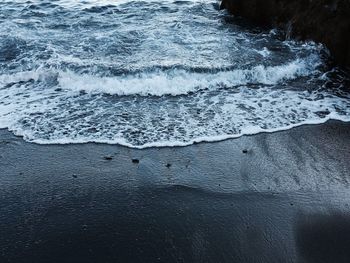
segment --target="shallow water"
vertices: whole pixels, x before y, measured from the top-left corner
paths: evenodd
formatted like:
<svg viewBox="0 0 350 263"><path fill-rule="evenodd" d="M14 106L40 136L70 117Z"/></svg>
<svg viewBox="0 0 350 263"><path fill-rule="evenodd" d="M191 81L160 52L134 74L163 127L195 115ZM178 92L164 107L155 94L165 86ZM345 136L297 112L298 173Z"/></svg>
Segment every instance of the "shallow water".
<svg viewBox="0 0 350 263"><path fill-rule="evenodd" d="M329 119L350 121L350 95L346 90L347 76L338 70L327 67L327 52L321 45L282 40L276 30L268 31L252 27L220 10L216 0L196 1L97 1L93 0L83 1L58 0L54 1L3 1L0 7L0 128L6 128L30 141L41 143L72 143L93 142L116 143L134 147L186 145L200 141L214 141L248 134L281 130L309 123L322 123Z"/></svg>

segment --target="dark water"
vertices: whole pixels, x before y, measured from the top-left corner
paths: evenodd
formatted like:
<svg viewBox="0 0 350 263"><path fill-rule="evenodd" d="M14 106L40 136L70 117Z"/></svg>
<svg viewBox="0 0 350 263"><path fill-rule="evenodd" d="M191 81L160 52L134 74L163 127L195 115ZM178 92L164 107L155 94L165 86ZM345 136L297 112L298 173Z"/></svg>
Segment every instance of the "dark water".
<svg viewBox="0 0 350 263"><path fill-rule="evenodd" d="M9 129L27 140L39 143L78 143L90 141L121 144L134 147L185 145L198 141L213 141L236 137L246 134L285 129L307 123L321 123L329 119L350 120L350 96L342 90L344 75L327 67L326 51L320 45L281 40L276 30L266 31L238 23L224 11L218 11L219 4L216 0L188 1L79 1L58 0L54 1L2 1L0 7L0 127Z"/></svg>

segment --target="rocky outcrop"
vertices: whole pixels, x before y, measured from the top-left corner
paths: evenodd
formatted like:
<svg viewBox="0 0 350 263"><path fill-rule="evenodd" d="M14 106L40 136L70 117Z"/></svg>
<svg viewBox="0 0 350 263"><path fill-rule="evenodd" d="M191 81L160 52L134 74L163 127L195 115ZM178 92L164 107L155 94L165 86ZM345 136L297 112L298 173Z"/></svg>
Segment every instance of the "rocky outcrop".
<svg viewBox="0 0 350 263"><path fill-rule="evenodd" d="M331 52L334 58L335 62L341 65L350 67L350 0L222 0L221 8L225 8L235 15L245 17L258 24L279 27L285 29L288 34L292 37L304 40L313 40L325 44Z"/></svg>

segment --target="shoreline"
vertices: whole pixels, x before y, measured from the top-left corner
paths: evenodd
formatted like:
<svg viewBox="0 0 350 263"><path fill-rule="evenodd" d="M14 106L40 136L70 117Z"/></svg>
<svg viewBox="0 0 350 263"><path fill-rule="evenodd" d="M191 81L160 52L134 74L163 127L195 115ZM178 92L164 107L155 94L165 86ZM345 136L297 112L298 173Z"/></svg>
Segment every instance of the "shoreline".
<svg viewBox="0 0 350 263"><path fill-rule="evenodd" d="M15 136L29 143L32 143L40 145L68 145L91 144L96 144L115 145L128 148L141 150L155 148L169 148L186 147L198 144L205 143L214 143L238 139L242 137L249 136L253 136L261 134L269 134L282 132L294 129L299 127L306 126L312 126L325 124L335 122L350 123L350 119L339 117L334 117L333 118L331 114L330 117L319 120L314 119L298 123L299 124L292 124L284 127L271 129L267 130L259 128L254 127L253 131L239 134L235 135L222 135L207 137L200 137L195 139L188 142L175 142L171 143L167 142L162 142L150 143L143 145L139 146L130 144L126 142L121 142L117 140L109 142L103 141L94 140L78 141L71 141L66 139L58 140L54 140L49 142L41 140L26 140L23 135L17 135L15 131L13 131L8 128L0 128L0 131L6 131L11 133Z"/></svg>
<svg viewBox="0 0 350 263"><path fill-rule="evenodd" d="M350 123L331 121L324 124L303 126L286 131L248 136L214 143L201 143L185 147L150 148L141 150L121 146L94 143L62 145L40 145L27 142L5 130L0 131L0 262L76 262L92 263L127 262L324 262L348 262L350 257L348 246L350 242L350 162Z"/></svg>

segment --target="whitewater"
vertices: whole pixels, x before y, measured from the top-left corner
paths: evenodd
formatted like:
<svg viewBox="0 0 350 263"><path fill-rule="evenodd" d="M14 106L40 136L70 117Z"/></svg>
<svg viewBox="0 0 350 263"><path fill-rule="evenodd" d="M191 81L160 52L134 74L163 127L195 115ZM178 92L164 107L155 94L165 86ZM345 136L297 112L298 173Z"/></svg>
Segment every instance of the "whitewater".
<svg viewBox="0 0 350 263"><path fill-rule="evenodd" d="M195 142L223 140L249 134L280 131L307 124L317 124L332 120L350 121L350 106L349 79L347 73L333 67L327 49L318 43L286 40L283 32L258 28L219 9L219 2L215 0L167 1L104 0L74 1L70 0L42 1L19 1L2 1L0 8L0 128L7 129L31 142L43 144L58 144L94 142L116 144L137 148L173 146L185 146Z"/></svg>

